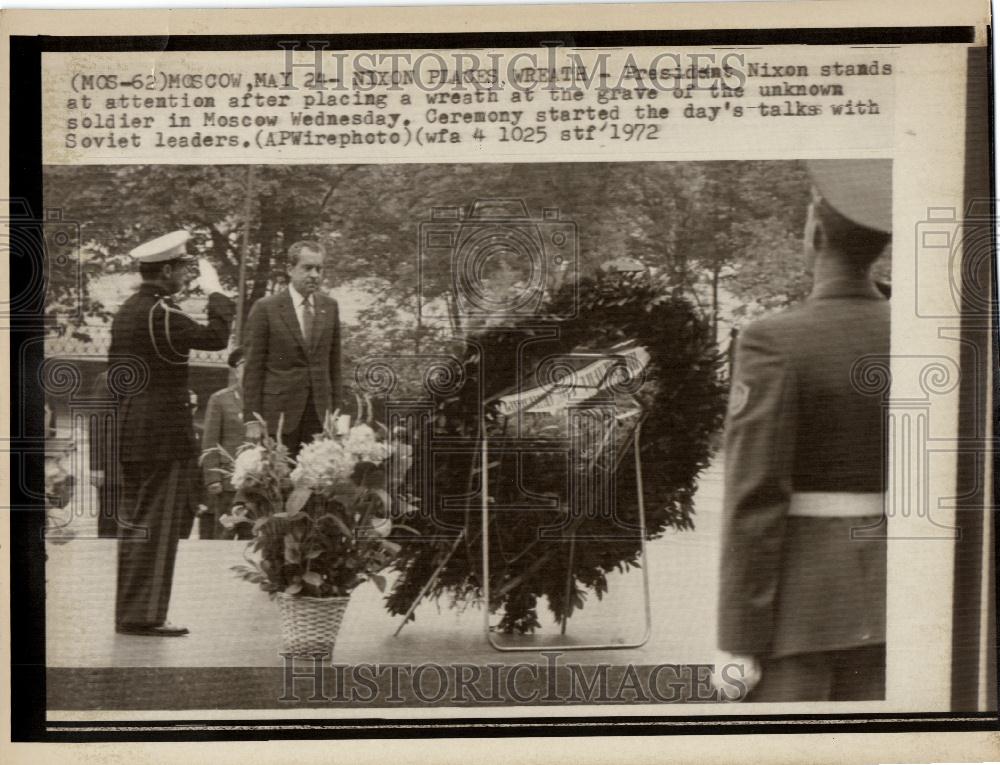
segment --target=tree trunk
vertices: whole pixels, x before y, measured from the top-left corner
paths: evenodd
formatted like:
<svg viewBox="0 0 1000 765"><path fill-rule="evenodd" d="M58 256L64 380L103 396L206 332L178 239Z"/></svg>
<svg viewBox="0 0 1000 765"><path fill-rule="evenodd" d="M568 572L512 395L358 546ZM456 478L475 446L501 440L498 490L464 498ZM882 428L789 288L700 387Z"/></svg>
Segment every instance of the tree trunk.
<svg viewBox="0 0 1000 765"><path fill-rule="evenodd" d="M254 269L252 289L248 293L244 311L248 313L253 304L267 293L267 288L270 280L271 266L273 255L273 243L275 232L275 220L274 211L269 198L260 198L260 228L258 234L258 259Z"/></svg>
<svg viewBox="0 0 1000 765"><path fill-rule="evenodd" d="M213 225L209 225L209 229L212 243L212 251L219 266L220 272L229 279L236 281L238 277L238 266L234 264L230 254L229 239Z"/></svg>
<svg viewBox="0 0 1000 765"><path fill-rule="evenodd" d="M713 265L712 274L712 335L717 343L718 339L719 301L719 284L721 265L717 260Z"/></svg>

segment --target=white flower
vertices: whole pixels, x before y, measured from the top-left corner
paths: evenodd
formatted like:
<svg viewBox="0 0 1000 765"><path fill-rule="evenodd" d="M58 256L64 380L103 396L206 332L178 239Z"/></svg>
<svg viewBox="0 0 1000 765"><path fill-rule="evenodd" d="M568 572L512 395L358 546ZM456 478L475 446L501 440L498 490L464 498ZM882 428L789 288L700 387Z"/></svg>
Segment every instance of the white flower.
<svg viewBox="0 0 1000 765"><path fill-rule="evenodd" d="M376 535L383 538L387 537L391 533L392 527L392 521L388 518L384 518L377 517L370 519L371 531Z"/></svg>
<svg viewBox="0 0 1000 765"><path fill-rule="evenodd" d="M291 475L291 479L295 486L318 490L329 488L339 482L348 480L353 472L355 461L337 440L326 438L321 438L303 446L299 453L296 466Z"/></svg>
<svg viewBox="0 0 1000 765"><path fill-rule="evenodd" d="M51 494L55 492L57 483L65 480L69 474L64 461L61 457L51 457L47 455L44 464L44 480L46 493Z"/></svg>
<svg viewBox="0 0 1000 765"><path fill-rule="evenodd" d="M235 488L244 488L248 483L259 479L262 471L265 450L263 446L257 446L243 451L235 458L232 481Z"/></svg>
<svg viewBox="0 0 1000 765"><path fill-rule="evenodd" d="M247 515L247 508L242 505L234 507L232 514L223 514L219 519L220 524L225 528L229 530L233 529L237 524L250 521Z"/></svg>
<svg viewBox="0 0 1000 765"><path fill-rule="evenodd" d="M351 428L344 440L344 448L358 460L371 462L377 465L381 464L388 455L388 448L385 443L377 441L374 432L371 427L365 424L360 424Z"/></svg>

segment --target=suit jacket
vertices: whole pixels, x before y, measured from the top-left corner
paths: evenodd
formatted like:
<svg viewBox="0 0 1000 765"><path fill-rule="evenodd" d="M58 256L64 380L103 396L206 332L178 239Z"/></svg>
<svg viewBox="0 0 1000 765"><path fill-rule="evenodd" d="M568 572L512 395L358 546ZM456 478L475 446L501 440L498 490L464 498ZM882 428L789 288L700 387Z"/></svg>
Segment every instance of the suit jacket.
<svg viewBox="0 0 1000 765"><path fill-rule="evenodd" d="M210 450L217 446L221 446L234 458L238 448L243 444L245 433L241 398L235 385L212 393L207 403L202 444L203 450ZM219 471L223 464L223 458L216 450L204 455L202 465L205 487L215 482L222 482L225 491L233 491L230 478Z"/></svg>
<svg viewBox="0 0 1000 765"><path fill-rule="evenodd" d="M321 422L327 411L334 412L340 399L341 371L341 339L338 306L335 300L318 292L314 293L315 319L312 346L307 348L295 311L290 293L286 291L257 300L249 315L244 342L247 349L244 373L244 419L249 422L257 412L267 421L269 433L275 433L280 415L284 414L284 433L296 431L311 394L317 416Z"/></svg>
<svg viewBox="0 0 1000 765"><path fill-rule="evenodd" d="M189 403L188 354L191 349L220 350L227 346L235 305L231 299L216 293L208 296L208 325L201 325L178 308L170 296L157 285L145 283L121 307L112 323L109 363L128 363L137 366L136 374L145 379L140 389L123 397L119 425L119 461L123 463L185 459L198 454Z"/></svg>
<svg viewBox="0 0 1000 765"><path fill-rule="evenodd" d="M801 306L747 326L738 342L725 438L726 461L723 542L720 564L719 647L738 654L776 657L885 642L885 520L859 517L804 517L787 515L794 492L876 493L885 491L887 444L884 401L877 395L866 394L857 383L855 364L864 356L889 354L889 302L867 279L821 283Z"/></svg>

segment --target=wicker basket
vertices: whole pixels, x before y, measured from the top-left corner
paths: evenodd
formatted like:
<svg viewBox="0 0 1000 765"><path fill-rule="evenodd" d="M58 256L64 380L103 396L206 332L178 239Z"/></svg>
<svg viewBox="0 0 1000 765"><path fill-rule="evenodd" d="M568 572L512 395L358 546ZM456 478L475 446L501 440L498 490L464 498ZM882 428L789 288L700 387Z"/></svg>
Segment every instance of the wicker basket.
<svg viewBox="0 0 1000 765"><path fill-rule="evenodd" d="M281 618L284 653L297 654L313 654L318 653L331 654L350 598L346 597L331 597L323 598L296 596L278 593L278 601Z"/></svg>

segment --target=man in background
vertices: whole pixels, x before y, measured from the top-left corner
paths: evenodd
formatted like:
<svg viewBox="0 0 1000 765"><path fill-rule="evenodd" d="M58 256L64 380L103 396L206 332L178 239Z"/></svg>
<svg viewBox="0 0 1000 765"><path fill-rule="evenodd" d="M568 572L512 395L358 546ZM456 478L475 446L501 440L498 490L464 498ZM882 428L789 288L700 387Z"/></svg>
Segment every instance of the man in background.
<svg viewBox="0 0 1000 765"><path fill-rule="evenodd" d="M322 430L325 414L334 412L339 404L341 379L340 360L341 337L337 302L320 291L326 252L319 242L301 240L288 249L290 283L288 289L257 301L249 313L244 340L247 347L243 413L249 438L261 436L255 413L262 415L270 435L277 435L280 421L282 439L294 456L303 443Z"/></svg>
<svg viewBox="0 0 1000 765"><path fill-rule="evenodd" d="M207 403L202 447L205 451L202 461L203 476L210 509L199 517L199 539L231 538L250 539L252 534L247 524L239 524L231 530L224 529L217 520L232 507L235 491L230 479L223 471L224 460L217 447L224 449L231 457L235 457L238 449L244 441L245 431L243 416L242 384L244 365L244 350L238 346L229 354L228 365L231 371L232 381L231 385L212 394Z"/></svg>
<svg viewBox="0 0 1000 765"><path fill-rule="evenodd" d="M753 702L882 699L885 694L886 547L883 514L887 451L884 404L878 396L868 395L856 385L858 365L867 359L889 358L890 304L871 277L871 267L891 238L891 163L887 160L808 162L814 188L806 225L804 249L813 273L814 290L800 306L748 325L738 341L725 436L726 467L718 629L720 664L743 668L743 684Z"/></svg>

